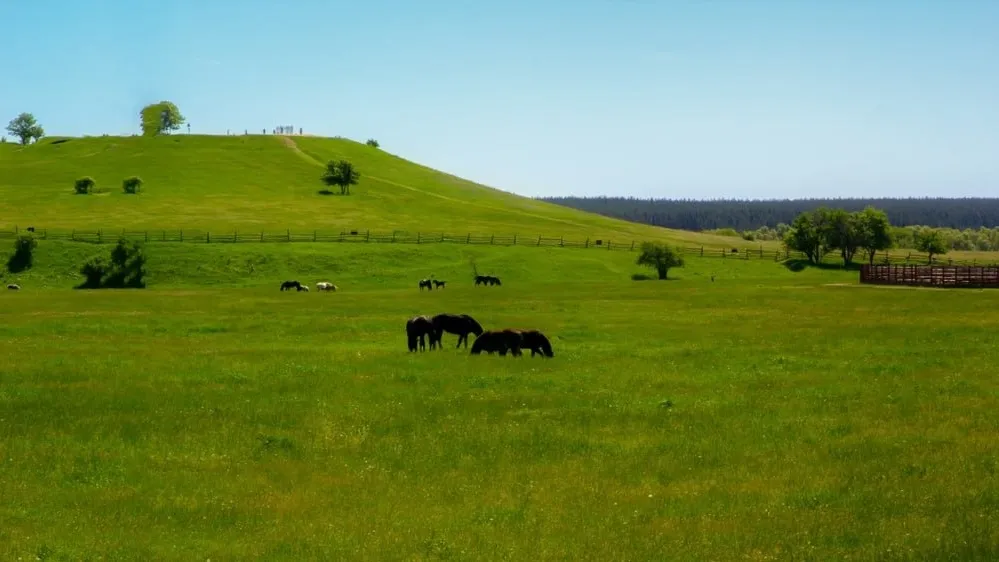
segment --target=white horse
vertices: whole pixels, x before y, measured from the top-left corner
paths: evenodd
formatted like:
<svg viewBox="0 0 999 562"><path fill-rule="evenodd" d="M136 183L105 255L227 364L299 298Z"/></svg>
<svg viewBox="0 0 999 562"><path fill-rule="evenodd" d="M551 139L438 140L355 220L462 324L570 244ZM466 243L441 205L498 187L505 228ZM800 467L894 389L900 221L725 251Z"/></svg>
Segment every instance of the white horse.
<svg viewBox="0 0 999 562"><path fill-rule="evenodd" d="M20 290L21 287L19 285L15 284L8 284L7 287L8 290L12 290L16 291Z"/></svg>
<svg viewBox="0 0 999 562"><path fill-rule="evenodd" d="M309 292L309 287L306 285L301 285L299 290L307 292Z"/></svg>
<svg viewBox="0 0 999 562"><path fill-rule="evenodd" d="M319 282L316 284L318 291L331 291L335 292L338 287L330 282Z"/></svg>

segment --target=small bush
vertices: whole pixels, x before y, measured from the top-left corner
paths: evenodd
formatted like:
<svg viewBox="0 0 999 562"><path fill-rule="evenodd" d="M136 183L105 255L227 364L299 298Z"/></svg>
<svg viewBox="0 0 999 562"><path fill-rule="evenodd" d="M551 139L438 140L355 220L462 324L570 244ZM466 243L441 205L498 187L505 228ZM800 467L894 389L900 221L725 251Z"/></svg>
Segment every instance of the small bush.
<svg viewBox="0 0 999 562"><path fill-rule="evenodd" d="M111 252L110 262L101 257L92 258L82 266L80 272L85 278L84 282L76 288L83 289L116 288L145 288L144 277L146 273L144 267L146 260L142 246L137 242L132 242L122 237Z"/></svg>
<svg viewBox="0 0 999 562"><path fill-rule="evenodd" d="M136 176L132 176L124 179L122 185L124 193L129 194L136 194L140 191L143 184L142 179Z"/></svg>
<svg viewBox="0 0 999 562"><path fill-rule="evenodd" d="M377 140L373 139L368 139L366 143L369 146L374 148L378 148L381 146L380 145Z"/></svg>
<svg viewBox="0 0 999 562"><path fill-rule="evenodd" d="M92 192L96 184L95 180L91 177L87 176L76 180L74 186L76 194L87 194Z"/></svg>
<svg viewBox="0 0 999 562"><path fill-rule="evenodd" d="M10 257L7 264L7 268L10 273L18 273L23 271L32 267L33 263L33 252L37 246L37 242L32 235L21 235L15 240L14 247L14 252Z"/></svg>

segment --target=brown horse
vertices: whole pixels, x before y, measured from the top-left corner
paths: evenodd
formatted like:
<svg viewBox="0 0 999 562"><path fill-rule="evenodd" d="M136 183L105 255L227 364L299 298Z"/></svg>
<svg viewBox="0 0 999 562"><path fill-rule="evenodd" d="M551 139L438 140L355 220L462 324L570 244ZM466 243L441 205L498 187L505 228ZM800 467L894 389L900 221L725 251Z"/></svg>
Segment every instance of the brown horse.
<svg viewBox="0 0 999 562"><path fill-rule="evenodd" d="M550 358L554 356L550 341L544 334L536 330L516 330L521 334L522 340L522 347L527 348L531 350L531 356L533 357L537 354Z"/></svg>
<svg viewBox="0 0 999 562"><path fill-rule="evenodd" d="M484 351L490 354L497 352L503 357L509 352L516 356L522 355L521 351L522 341L522 336L519 331L506 329L508 330L498 330L486 331L479 335L473 344L470 353L476 355Z"/></svg>
<svg viewBox="0 0 999 562"><path fill-rule="evenodd" d="M417 346L422 351L426 350L425 336L429 335L431 342L431 349L433 349L435 342L433 325L431 319L426 316L417 316L408 320L406 324L406 328L409 352L413 352L417 351Z"/></svg>
<svg viewBox="0 0 999 562"><path fill-rule="evenodd" d="M470 316L463 314L458 315L452 314L438 314L432 318L434 333L432 337L440 347L441 338L444 332L455 334L459 336L456 348L460 348L463 341L467 349L468 346L467 341L469 333L474 333L477 337L482 334L484 330L481 325Z"/></svg>

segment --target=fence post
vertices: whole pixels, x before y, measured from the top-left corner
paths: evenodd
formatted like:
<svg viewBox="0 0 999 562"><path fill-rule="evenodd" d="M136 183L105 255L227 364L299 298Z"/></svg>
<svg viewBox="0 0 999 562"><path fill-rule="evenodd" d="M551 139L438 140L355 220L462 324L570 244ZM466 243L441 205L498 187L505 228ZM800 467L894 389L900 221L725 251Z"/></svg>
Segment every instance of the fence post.
<svg viewBox="0 0 999 562"><path fill-rule="evenodd" d="M342 229L339 238L339 242L343 242L344 238L344 232Z"/></svg>
<svg viewBox="0 0 999 562"><path fill-rule="evenodd" d="M442 231L441 238L440 242L443 243L445 239L445 235Z"/></svg>
<svg viewBox="0 0 999 562"><path fill-rule="evenodd" d="M102 232L100 228L97 233L98 241L99 244L102 243Z"/></svg>
<svg viewBox="0 0 999 562"><path fill-rule="evenodd" d="M419 232L418 233L417 240L417 244L420 244L421 240L421 236Z"/></svg>
<svg viewBox="0 0 999 562"><path fill-rule="evenodd" d="M145 231L145 242L149 243L148 242L149 240L149 235L148 231Z"/></svg>
<svg viewBox="0 0 999 562"><path fill-rule="evenodd" d="M468 233L466 240L466 244L470 244L470 233Z"/></svg>
<svg viewBox="0 0 999 562"><path fill-rule="evenodd" d="M513 238L513 245L516 245L517 243L517 235L515 234Z"/></svg>
<svg viewBox="0 0 999 562"><path fill-rule="evenodd" d="M261 231L260 238L260 242L264 242L264 233L265 232Z"/></svg>
<svg viewBox="0 0 999 562"><path fill-rule="evenodd" d="M366 232L366 236L365 241L368 242L369 242L370 238L370 230L367 230Z"/></svg>
<svg viewBox="0 0 999 562"><path fill-rule="evenodd" d="M314 234L313 241L316 242L317 240L317 232L318 231L314 230Z"/></svg>
<svg viewBox="0 0 999 562"><path fill-rule="evenodd" d="M290 230L289 228L287 231L287 241L289 242L291 241Z"/></svg>
<svg viewBox="0 0 999 562"><path fill-rule="evenodd" d="M586 239L585 248L587 248L588 250L589 244L589 238Z"/></svg>
<svg viewBox="0 0 999 562"><path fill-rule="evenodd" d="M634 251L635 241L633 240L631 247L631 251Z"/></svg>
<svg viewBox="0 0 999 562"><path fill-rule="evenodd" d="M207 232L206 230L206 243L210 243L210 232Z"/></svg>
<svg viewBox="0 0 999 562"><path fill-rule="evenodd" d="M560 246L563 247L564 247L564 236L560 237Z"/></svg>
<svg viewBox="0 0 999 562"><path fill-rule="evenodd" d="M392 242L395 243L396 239L396 232L397 231L393 230L392 237Z"/></svg>
<svg viewBox="0 0 999 562"><path fill-rule="evenodd" d="M541 244L542 237L539 234L538 243L537 241L537 246L540 246Z"/></svg>
<svg viewBox="0 0 999 562"><path fill-rule="evenodd" d="M75 241L75 230L74 228L71 232L71 241Z"/></svg>
<svg viewBox="0 0 999 562"><path fill-rule="evenodd" d="M493 245L494 241L494 235L491 235L490 241L490 245Z"/></svg>
<svg viewBox="0 0 999 562"><path fill-rule="evenodd" d="M704 247L702 246L700 250L700 257L703 257L704 255Z"/></svg>
<svg viewBox="0 0 999 562"><path fill-rule="evenodd" d="M180 234L180 242L183 242L184 238L183 240L183 232L181 229Z"/></svg>
<svg viewBox="0 0 999 562"><path fill-rule="evenodd" d="M611 242L612 241L608 240L607 245L608 250L612 249L611 248Z"/></svg>

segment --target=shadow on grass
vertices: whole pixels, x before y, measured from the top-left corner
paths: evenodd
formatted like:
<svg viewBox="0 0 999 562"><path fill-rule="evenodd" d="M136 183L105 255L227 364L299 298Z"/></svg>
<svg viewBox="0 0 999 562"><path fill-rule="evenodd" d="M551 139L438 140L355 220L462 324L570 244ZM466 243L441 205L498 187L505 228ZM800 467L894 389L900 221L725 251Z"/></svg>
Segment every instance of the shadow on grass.
<svg viewBox="0 0 999 562"><path fill-rule="evenodd" d="M787 269L793 272L800 272L806 269L811 268L822 270L839 271L860 271L862 265L856 262L849 265L825 263L814 264L804 259L793 259L782 262Z"/></svg>
<svg viewBox="0 0 999 562"><path fill-rule="evenodd" d="M678 279L670 277L666 279L661 280L656 276L647 274L638 273L630 275L633 281L674 281Z"/></svg>
<svg viewBox="0 0 999 562"><path fill-rule="evenodd" d="M327 189L323 189L316 192L320 195L329 196L344 195L341 193L335 192Z"/></svg>

